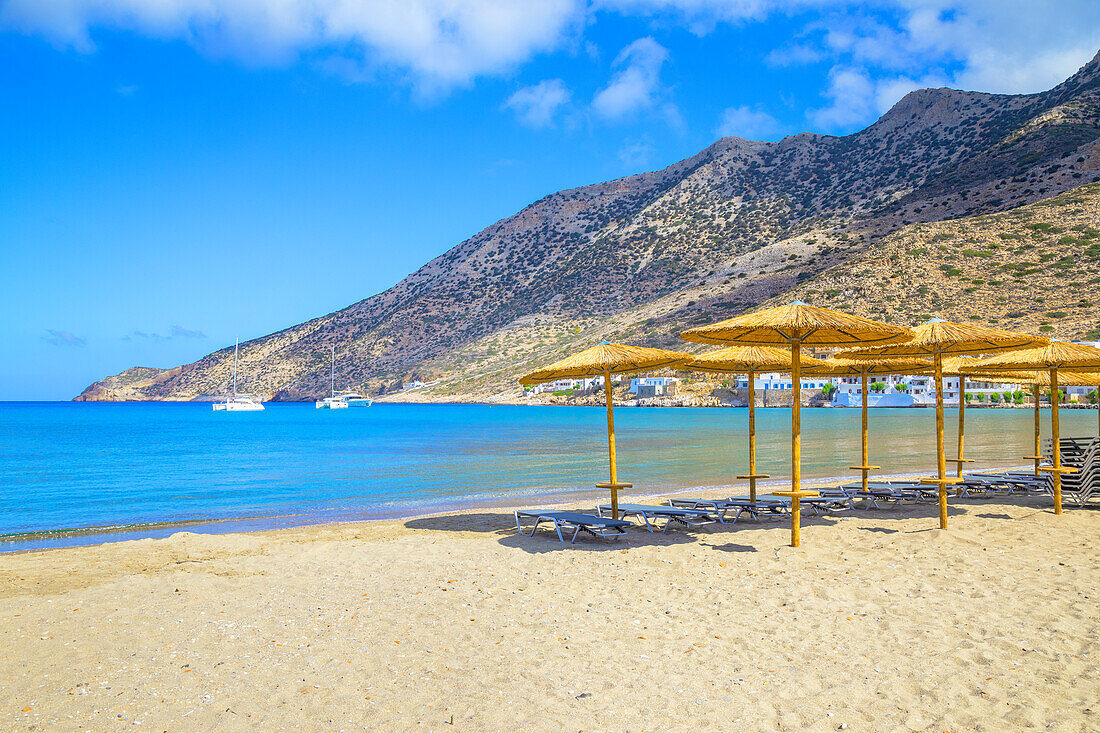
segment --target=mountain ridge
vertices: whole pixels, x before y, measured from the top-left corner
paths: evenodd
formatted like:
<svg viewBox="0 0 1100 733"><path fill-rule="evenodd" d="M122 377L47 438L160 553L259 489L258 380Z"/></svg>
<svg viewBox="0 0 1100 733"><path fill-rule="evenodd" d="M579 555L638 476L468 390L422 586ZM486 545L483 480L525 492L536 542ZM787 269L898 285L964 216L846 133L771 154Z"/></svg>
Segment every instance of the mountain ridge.
<svg viewBox="0 0 1100 733"><path fill-rule="evenodd" d="M1100 57L1099 53L1077 73L1049 91L1030 95L999 95L942 88L911 91L871 126L843 137L801 133L771 143L724 136L695 155L662 169L549 194L456 245L385 291L337 311L242 344L240 370L248 389L274 399L310 399L327 392L330 347L337 346L337 380L349 387L383 394L414 378L439 379L444 388L426 392L430 398L449 399L452 384L479 366L455 359L493 334L513 334L511 372L504 368L486 394L512 387L523 366L553 357L583 341L588 329L653 345L668 345L674 326L734 315L800 286L844 259L857 257L889 235L911 225L1007 211L1100 179ZM152 379L111 390L112 399L208 399L224 393L230 380L231 347ZM78 400L101 397L105 380L92 385ZM700 310L702 299L727 305ZM601 323L620 324L609 331Z"/></svg>

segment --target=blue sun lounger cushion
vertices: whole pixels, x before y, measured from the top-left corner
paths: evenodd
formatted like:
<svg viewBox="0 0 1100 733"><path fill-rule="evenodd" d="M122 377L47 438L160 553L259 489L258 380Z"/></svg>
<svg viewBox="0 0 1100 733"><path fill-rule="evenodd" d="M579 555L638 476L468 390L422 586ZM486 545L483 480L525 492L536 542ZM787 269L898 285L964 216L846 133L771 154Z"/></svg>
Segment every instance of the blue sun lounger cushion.
<svg viewBox="0 0 1100 733"><path fill-rule="evenodd" d="M641 519L648 530L652 533L656 528L656 522L659 518L664 520L663 532L667 532L673 522L689 527L711 524L719 521L713 512L694 508L686 508L674 506L661 506L637 504L619 504L618 508L621 516L633 516ZM602 505L596 508L601 516L611 511L611 505Z"/></svg>
<svg viewBox="0 0 1100 733"><path fill-rule="evenodd" d="M615 538L625 533L627 527L631 526L630 522L577 512L559 511L527 511L515 510L515 517L518 531L525 536L533 536L540 523L547 522L552 523L560 541L565 542L562 528L573 531L569 544L573 544L581 531L599 537L610 537ZM533 520L534 524L529 532L523 532L522 519Z"/></svg>

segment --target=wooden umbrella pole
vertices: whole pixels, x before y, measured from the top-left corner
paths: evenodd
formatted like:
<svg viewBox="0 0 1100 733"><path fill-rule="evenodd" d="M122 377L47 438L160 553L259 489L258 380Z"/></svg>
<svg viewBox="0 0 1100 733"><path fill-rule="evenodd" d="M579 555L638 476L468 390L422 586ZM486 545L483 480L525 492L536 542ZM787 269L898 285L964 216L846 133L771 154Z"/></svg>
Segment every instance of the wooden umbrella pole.
<svg viewBox="0 0 1100 733"><path fill-rule="evenodd" d="M612 519L619 519L618 513L617 476L616 455L611 375L609 371L604 375L607 418L607 427L610 479L611 489Z"/></svg>
<svg viewBox="0 0 1100 733"><path fill-rule="evenodd" d="M862 492L869 492L868 483L868 471L869 459L868 436L868 376L865 372L861 377L862 407L862 430L861 434L862 444L862 458L861 462L862 482Z"/></svg>
<svg viewBox="0 0 1100 733"><path fill-rule="evenodd" d="M957 463L957 477L962 477L962 460L964 456L964 427L965 405L966 401L965 396L965 389L966 377L963 375L959 375L959 397L958 420L958 432L957 441L958 449L957 458L960 459Z"/></svg>
<svg viewBox="0 0 1100 733"><path fill-rule="evenodd" d="M791 341L792 349L792 366L791 370L793 394L792 419L792 489L793 493L791 510L792 536L791 547L798 547L800 543L800 503L798 493L800 489L800 464L801 452L800 429L800 339L795 339Z"/></svg>
<svg viewBox="0 0 1100 733"><path fill-rule="evenodd" d="M947 503L945 478L946 480L946 461L944 445L943 377L942 360L942 353L937 351L934 356L934 365L936 385L936 423L938 474L938 493L940 524L941 529L947 529Z"/></svg>
<svg viewBox="0 0 1100 733"><path fill-rule="evenodd" d="M756 439L755 416L755 390L754 386L755 372L750 369L747 374L748 378L748 403L749 413L748 422L749 444L749 474L750 498L751 502L756 502Z"/></svg>
<svg viewBox="0 0 1100 733"><path fill-rule="evenodd" d="M1054 497L1056 515L1062 514L1061 490L1061 474L1059 414L1058 377L1058 368L1050 368L1050 394L1052 406L1051 420L1052 424L1052 439Z"/></svg>
<svg viewBox="0 0 1100 733"><path fill-rule="evenodd" d="M1040 476L1041 450L1040 404L1041 390L1037 380L1033 387L1034 413L1034 476Z"/></svg>

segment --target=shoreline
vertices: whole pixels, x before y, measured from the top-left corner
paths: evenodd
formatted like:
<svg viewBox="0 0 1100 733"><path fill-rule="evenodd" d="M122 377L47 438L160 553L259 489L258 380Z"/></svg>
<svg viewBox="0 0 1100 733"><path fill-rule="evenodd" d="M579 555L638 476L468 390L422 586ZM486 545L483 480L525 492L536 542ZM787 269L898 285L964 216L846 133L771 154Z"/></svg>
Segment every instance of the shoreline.
<svg viewBox="0 0 1100 733"><path fill-rule="evenodd" d="M384 397L373 398L374 404L408 406L443 405L512 406L537 407L594 407L603 408L603 404L584 404L565 402L535 402L523 399L496 401L472 399L389 400ZM213 404L218 400L196 399L135 400L80 400L74 398L66 400L5 401L0 404L40 404L47 403L70 404L147 404L151 405L170 404ZM612 404L618 409L641 408L728 409L747 409L747 405L723 404L682 404L682 398L668 398L669 404L658 403L636 404L636 400L616 401ZM968 402L965 410L1016 409L1034 410L1034 406L1030 404L992 404ZM849 406L804 402L801 407L805 409L824 409L861 410L859 405ZM867 405L869 410L888 409L935 409L935 403L898 406ZM1096 410L1098 405L1067 402L1059 405L1059 410ZM264 400L264 405L311 405L315 400ZM790 405L757 405L756 409L790 410ZM956 409L958 402L945 402L945 408ZM1039 410L1050 410L1050 403L1042 403ZM657 400L662 398L645 398Z"/></svg>
<svg viewBox="0 0 1100 733"><path fill-rule="evenodd" d="M303 513L290 514L187 519L101 526L50 529L0 534L0 556L77 547L96 546L145 539L163 539L179 532L190 532L207 535L248 534L289 529L424 519L476 511L512 511L522 507L541 508L573 506L607 499L606 491L591 489L491 495L480 498L463 496L459 501L437 503L428 501L402 509L369 511L365 509L350 511L339 516ZM620 499L648 502L667 496L681 496L692 493L707 496L731 489L747 490L747 485L739 484L717 484L626 492L620 494ZM858 474L847 476L804 477L804 481L826 488L858 480ZM1031 468L1030 464L1010 465L991 464L974 467L971 471L1022 470ZM876 474L870 481L923 477L923 472ZM788 485L790 478L780 476L757 482L760 490Z"/></svg>

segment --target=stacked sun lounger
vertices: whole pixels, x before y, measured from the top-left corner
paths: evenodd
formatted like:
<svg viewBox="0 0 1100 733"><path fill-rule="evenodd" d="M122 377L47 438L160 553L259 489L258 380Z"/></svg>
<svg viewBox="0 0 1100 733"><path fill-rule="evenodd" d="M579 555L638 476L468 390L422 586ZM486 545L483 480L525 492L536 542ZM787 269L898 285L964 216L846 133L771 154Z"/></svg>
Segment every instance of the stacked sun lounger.
<svg viewBox="0 0 1100 733"><path fill-rule="evenodd" d="M1083 504L1094 496L1100 496L1100 440L1093 438L1063 438L1059 441L1062 467L1078 469L1075 473L1063 474L1061 481L1063 498L1079 505ZM965 485L991 492L1033 494L1053 494L1053 480L1050 472L1042 472L1036 477L1032 471L1007 471L988 473L973 473L965 475ZM1042 454L1048 467L1052 461L1052 441L1048 438L1044 443Z"/></svg>
<svg viewBox="0 0 1100 733"><path fill-rule="evenodd" d="M1100 497L1100 439L1094 438L1088 439L1066 438L1059 441L1063 457L1063 465L1076 468L1078 472L1062 475L1061 484L1062 498L1081 506L1094 497ZM1049 446L1051 441L1045 441Z"/></svg>

